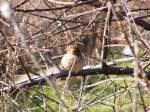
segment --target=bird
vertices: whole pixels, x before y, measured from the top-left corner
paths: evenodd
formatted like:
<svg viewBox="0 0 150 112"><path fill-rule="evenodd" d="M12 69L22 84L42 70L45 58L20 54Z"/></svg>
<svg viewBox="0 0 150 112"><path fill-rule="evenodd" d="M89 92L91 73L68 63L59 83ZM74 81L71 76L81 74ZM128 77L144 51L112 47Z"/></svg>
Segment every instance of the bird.
<svg viewBox="0 0 150 112"><path fill-rule="evenodd" d="M65 53L61 60L61 69L65 71L70 71L74 73L78 73L84 65L84 56L81 51L79 47L80 46L74 45L68 45L68 47L66 49L66 55Z"/></svg>

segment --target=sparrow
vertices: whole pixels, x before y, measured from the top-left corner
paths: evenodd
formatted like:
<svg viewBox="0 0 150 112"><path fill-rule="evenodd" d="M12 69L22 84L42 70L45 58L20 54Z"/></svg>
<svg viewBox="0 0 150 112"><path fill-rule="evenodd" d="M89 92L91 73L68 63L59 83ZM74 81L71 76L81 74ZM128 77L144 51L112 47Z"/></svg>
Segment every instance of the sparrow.
<svg viewBox="0 0 150 112"><path fill-rule="evenodd" d="M61 64L61 69L65 71L70 71L76 73L78 73L84 65L84 57L79 48L77 45L68 45L68 47L66 49L66 54L62 57Z"/></svg>

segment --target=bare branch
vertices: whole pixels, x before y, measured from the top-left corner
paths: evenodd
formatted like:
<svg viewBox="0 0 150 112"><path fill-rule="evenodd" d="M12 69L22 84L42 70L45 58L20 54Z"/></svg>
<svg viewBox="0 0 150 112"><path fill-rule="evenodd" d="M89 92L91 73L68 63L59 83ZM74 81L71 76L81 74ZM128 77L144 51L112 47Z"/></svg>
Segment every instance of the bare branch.
<svg viewBox="0 0 150 112"><path fill-rule="evenodd" d="M78 74L72 73L71 72L71 76L80 76L93 75L98 74L96 75L102 74L106 74L111 75L115 74L116 75L122 75L133 76L133 69L131 68L115 67L108 67L103 69L98 65L96 66L87 66L82 69ZM9 87L7 87L1 90L2 91L9 91L10 93L16 91L17 91L21 88L31 87L31 86L44 83L46 82L45 79L45 77L48 77L50 79L55 78L59 78L66 77L68 76L68 72L62 71L53 71L52 73L46 74L48 75L44 77L40 77L38 76L32 79L32 82L27 79L26 81L18 83L19 84L14 84L13 86ZM145 73L148 77L150 80L150 71L145 71Z"/></svg>

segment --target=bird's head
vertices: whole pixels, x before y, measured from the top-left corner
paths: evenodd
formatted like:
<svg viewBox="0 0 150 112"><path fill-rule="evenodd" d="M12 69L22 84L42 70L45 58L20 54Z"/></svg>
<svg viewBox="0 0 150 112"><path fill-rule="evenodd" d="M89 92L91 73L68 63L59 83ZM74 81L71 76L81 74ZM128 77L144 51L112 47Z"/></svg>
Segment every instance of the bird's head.
<svg viewBox="0 0 150 112"><path fill-rule="evenodd" d="M79 56L81 55L81 52L78 46L76 45L69 45L68 47L67 45L66 52L68 53Z"/></svg>

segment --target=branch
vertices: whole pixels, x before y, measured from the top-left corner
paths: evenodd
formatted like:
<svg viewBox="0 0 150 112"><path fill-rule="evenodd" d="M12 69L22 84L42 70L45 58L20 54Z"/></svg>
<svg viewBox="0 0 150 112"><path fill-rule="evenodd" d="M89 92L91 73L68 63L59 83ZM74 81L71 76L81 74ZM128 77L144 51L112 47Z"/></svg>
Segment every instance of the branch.
<svg viewBox="0 0 150 112"><path fill-rule="evenodd" d="M150 30L150 23L145 21L146 20L142 20L139 16L138 18L135 18L134 20L136 24L140 26L146 30ZM150 15L149 14L149 16L150 16Z"/></svg>
<svg viewBox="0 0 150 112"><path fill-rule="evenodd" d="M133 76L133 69L131 68L115 67L108 67L103 69L99 66L101 65L96 65L98 66L87 66L82 69L78 74L72 73L71 76L79 76L94 75L104 74L113 75L113 74L118 75L124 75ZM48 75L44 77L38 76L32 79L32 81L26 80L26 81L15 84L13 86L9 87L5 87L5 88L0 90L1 91L13 92L17 91L22 88L29 87L34 86L32 85L42 84L46 82L45 79L45 77L48 77L50 79L55 78L59 78L66 77L68 76L68 72L62 71L53 71L53 72L48 74ZM150 78L150 71L144 71L145 73L148 77L149 80Z"/></svg>
<svg viewBox="0 0 150 112"><path fill-rule="evenodd" d="M18 9L17 10L18 6L15 6L13 9L18 12L22 12L26 13L31 12L35 12L48 11L60 10L64 9L71 8L84 5L86 4L90 4L96 1L94 0L88 0L90 1L80 2L78 3L72 2L69 4L65 4L65 6L61 6L53 8L39 9ZM63 2L62 1L62 3L63 3Z"/></svg>

